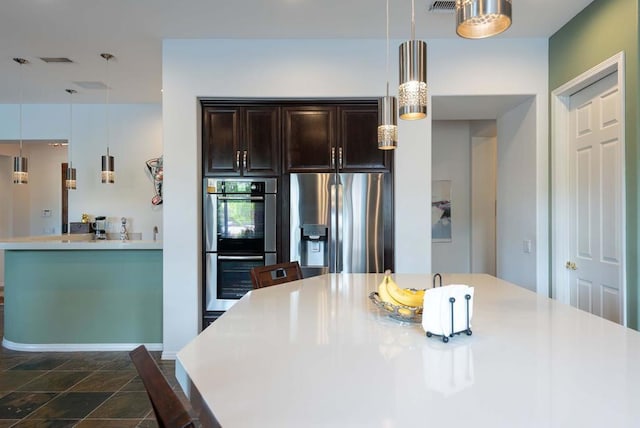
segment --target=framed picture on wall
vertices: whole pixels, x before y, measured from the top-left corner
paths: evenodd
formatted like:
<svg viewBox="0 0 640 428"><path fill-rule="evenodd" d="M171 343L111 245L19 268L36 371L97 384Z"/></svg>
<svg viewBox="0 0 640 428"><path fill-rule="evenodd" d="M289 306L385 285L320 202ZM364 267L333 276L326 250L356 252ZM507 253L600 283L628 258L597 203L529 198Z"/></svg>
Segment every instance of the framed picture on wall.
<svg viewBox="0 0 640 428"><path fill-rule="evenodd" d="M451 180L438 180L432 182L432 207L431 211L432 219L432 242L452 242L451 199Z"/></svg>

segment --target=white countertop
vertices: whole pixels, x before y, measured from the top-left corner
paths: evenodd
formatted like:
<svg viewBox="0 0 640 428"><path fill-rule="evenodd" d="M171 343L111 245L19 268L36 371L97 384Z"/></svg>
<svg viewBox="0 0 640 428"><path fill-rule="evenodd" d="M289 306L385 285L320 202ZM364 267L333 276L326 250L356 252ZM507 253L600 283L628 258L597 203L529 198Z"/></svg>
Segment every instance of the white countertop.
<svg viewBox="0 0 640 428"><path fill-rule="evenodd" d="M125 241L115 240L93 240L91 234L54 235L14 238L0 241L0 250L131 250L162 249L162 241L156 241L132 240Z"/></svg>
<svg viewBox="0 0 640 428"><path fill-rule="evenodd" d="M184 371L223 427L458 427L637 427L640 422L640 337L639 333L487 275L444 275L444 284L461 283L475 286L473 335L456 335L446 344L438 337L426 338L421 325L393 321L370 302L367 295L376 288L383 275L351 274L332 274L253 291L248 294L177 354L177 372ZM400 287L431 288L431 275L394 275Z"/></svg>

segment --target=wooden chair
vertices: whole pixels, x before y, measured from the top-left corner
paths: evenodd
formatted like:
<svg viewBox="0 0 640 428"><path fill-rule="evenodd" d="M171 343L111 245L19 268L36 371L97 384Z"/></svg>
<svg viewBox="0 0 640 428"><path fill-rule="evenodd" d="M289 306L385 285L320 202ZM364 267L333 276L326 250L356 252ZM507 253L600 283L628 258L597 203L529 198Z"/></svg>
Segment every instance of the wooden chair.
<svg viewBox="0 0 640 428"><path fill-rule="evenodd" d="M301 269L299 263L295 261L253 268L251 271L251 277L254 289L256 289L276 285L301 279L303 278Z"/></svg>
<svg viewBox="0 0 640 428"><path fill-rule="evenodd" d="M157 364L144 345L140 345L129 353L131 359L137 370L139 376L142 380L152 405L157 422L160 428L190 428L195 427L195 423L189 414L187 410L167 381Z"/></svg>

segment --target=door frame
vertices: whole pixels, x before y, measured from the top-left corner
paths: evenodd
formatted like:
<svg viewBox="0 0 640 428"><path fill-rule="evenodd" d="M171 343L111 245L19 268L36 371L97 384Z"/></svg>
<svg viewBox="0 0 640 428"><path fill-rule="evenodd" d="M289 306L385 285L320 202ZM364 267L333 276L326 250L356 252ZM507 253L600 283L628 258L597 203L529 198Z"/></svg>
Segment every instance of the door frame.
<svg viewBox="0 0 640 428"><path fill-rule="evenodd" d="M625 163L626 140L625 135L625 57L624 52L620 52L552 91L551 96L551 137L552 149L551 189L552 193L551 262L552 297L566 304L570 304L569 274L564 265L569 258L569 231L571 224L569 213L569 176L568 172L569 154L569 102L570 96L610 74L617 71L621 118L620 136L622 147L620 151L622 192L621 210L622 222L620 233L622 246L621 258L622 316L623 325L627 325L626 241L626 196Z"/></svg>

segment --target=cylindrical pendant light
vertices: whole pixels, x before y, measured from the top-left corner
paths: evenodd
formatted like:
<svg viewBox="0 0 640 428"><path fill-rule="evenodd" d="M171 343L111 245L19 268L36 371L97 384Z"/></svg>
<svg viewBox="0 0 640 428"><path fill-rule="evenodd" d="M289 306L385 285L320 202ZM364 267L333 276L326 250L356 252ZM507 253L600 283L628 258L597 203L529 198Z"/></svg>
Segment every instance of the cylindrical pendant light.
<svg viewBox="0 0 640 428"><path fill-rule="evenodd" d="M106 155L101 156L101 177L102 183L114 183L115 179L114 157L110 155L109 148L107 148Z"/></svg>
<svg viewBox="0 0 640 428"><path fill-rule="evenodd" d="M512 0L456 0L456 33L462 37L472 39L478 39L490 37L501 33L509 28L512 22Z"/></svg>
<svg viewBox="0 0 640 428"><path fill-rule="evenodd" d="M22 156L23 144L23 140L22 136L23 132L23 93L22 70L22 65L27 64L28 60L21 58L14 58L12 59L21 66L20 76L20 80L19 121L20 142L19 143L19 156L14 158L13 172L12 176L14 184L28 184L28 163L27 158Z"/></svg>
<svg viewBox="0 0 640 428"><path fill-rule="evenodd" d="M427 46L425 42L420 40L415 40L414 0L412 0L411 39L401 44L399 48L399 83L400 81L398 96L400 118L406 120L414 120L426 118L427 110Z"/></svg>
<svg viewBox="0 0 640 428"><path fill-rule="evenodd" d="M397 105L395 97L389 95L389 0L386 0L386 76L387 80L386 85L386 96L380 98L378 102L378 127L377 132L378 148L382 150L389 150L397 148Z"/></svg>
<svg viewBox="0 0 640 428"><path fill-rule="evenodd" d="M115 183L115 178L114 157L110 155L109 148L109 91L110 91L108 75L108 61L115 57L111 54L107 53L103 53L99 55L106 60L107 66L107 79L105 91L106 95L105 98L106 126L106 134L107 148L106 155L101 156L101 183Z"/></svg>
<svg viewBox="0 0 640 428"><path fill-rule="evenodd" d="M66 171L65 184L66 189L71 190L75 190L77 185L76 174L76 170L73 166L72 159L72 149L73 123L72 119L73 115L73 104L72 102L73 94L77 92L76 90L72 89L66 89L65 91L70 94L69 109L69 136L67 149L69 162L68 163L68 167Z"/></svg>
<svg viewBox="0 0 640 428"><path fill-rule="evenodd" d="M378 102L378 148L382 150L388 150L397 148L398 135L397 130L397 105L395 97L386 95L388 96L381 97Z"/></svg>

